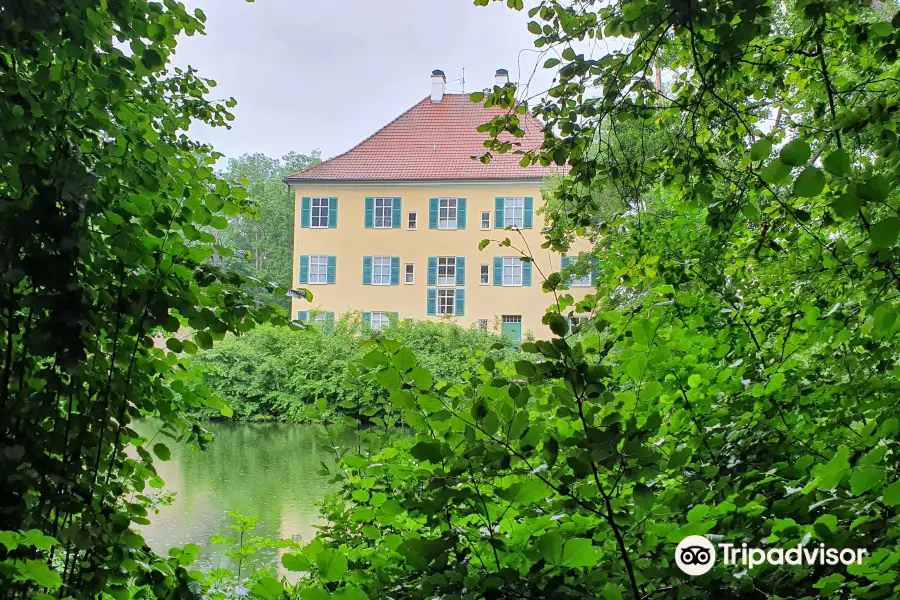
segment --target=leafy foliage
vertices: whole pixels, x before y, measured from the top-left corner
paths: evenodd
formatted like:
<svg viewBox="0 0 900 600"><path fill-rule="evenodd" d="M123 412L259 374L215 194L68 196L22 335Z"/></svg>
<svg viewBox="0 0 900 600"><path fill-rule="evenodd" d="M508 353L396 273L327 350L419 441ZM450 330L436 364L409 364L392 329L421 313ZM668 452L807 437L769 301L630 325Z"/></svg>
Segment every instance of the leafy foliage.
<svg viewBox="0 0 900 600"><path fill-rule="evenodd" d="M220 243L235 250L229 255L214 255L212 262L246 275L266 284L277 284L279 291L272 292L261 289L258 298L261 302L278 304L289 310L290 302L283 291L291 287L293 266L294 200L283 181L284 177L320 163L320 152L314 151L307 155L292 152L277 160L262 154L243 155L235 159L230 159L222 177L233 182L247 181L248 199L254 210L229 217L227 229L213 231Z"/></svg>
<svg viewBox="0 0 900 600"><path fill-rule="evenodd" d="M221 397L240 419L272 419L319 422L323 419L330 420L341 414L383 425L381 404L385 401L371 364L363 360L368 350L360 343L370 335L361 329L358 315L343 315L332 327L322 323L301 331L281 326L261 326L246 335L227 339L213 349L197 355L195 360L204 370L203 381L215 395ZM410 357L415 354L438 380L458 382L477 367L478 356L490 356L499 361L506 351L491 347L503 341L497 336L443 322L405 322L392 325L382 334L405 344ZM217 411L202 408L197 414L209 417L218 415Z"/></svg>
<svg viewBox="0 0 900 600"><path fill-rule="evenodd" d="M889 20L860 3L828 0L675 2L647 0L607 4L543 2L529 12L537 47L552 54L559 80L534 110L550 124L542 149L521 150L523 163L568 164L569 175L556 184L546 247L565 252L573 233L594 235L598 292L575 305L557 277L548 276L545 289L562 293L545 318L555 338L522 346L532 357L515 361L515 376L490 360L460 384L438 384L422 364L396 359L403 346L379 339L369 361L383 366L377 378L397 401L418 408L414 435L376 452L344 456L335 476L343 490L326 505L327 527L304 553L342 552L348 569L336 583L309 564L311 598L360 589L370 598L479 598L896 597L898 590L898 376L898 232L898 52L900 17ZM860 565L723 566L693 579L674 566L674 545L688 535L713 535L723 542L766 548L820 543L839 548L866 548L872 554ZM507 134L520 134L514 85L472 98L510 110L481 128L497 137L491 152L516 151ZM580 50L607 36L624 36L627 46L598 58ZM594 326L572 336L562 315L594 313ZM658 68L666 68L666 80L650 81Z"/></svg>
<svg viewBox="0 0 900 600"><path fill-rule="evenodd" d="M178 36L203 33L205 15L177 3L52 0L3 5L0 28L0 278L0 530L4 531L0 585L4 597L24 597L48 591L71 597L94 597L102 591L120 597L136 587L161 597L192 597L182 561L154 556L132 524L146 524L150 489L163 486L153 462L168 459L170 441L205 444L209 436L185 414L189 408L222 406L190 373L184 353L191 354L232 333L244 332L278 314L277 307L256 303L253 281L209 263L212 255L231 253L207 230L227 227L229 217L252 213L243 185L216 177L213 166L221 156L184 135L193 121L227 127L235 101L213 102L205 98L216 82L199 77L192 68L166 68ZM129 426L135 417L155 415L165 425L152 446ZM169 340L167 350L154 346L154 336L171 334L184 327L194 330L193 340ZM22 541L33 532L57 542L48 547Z"/></svg>

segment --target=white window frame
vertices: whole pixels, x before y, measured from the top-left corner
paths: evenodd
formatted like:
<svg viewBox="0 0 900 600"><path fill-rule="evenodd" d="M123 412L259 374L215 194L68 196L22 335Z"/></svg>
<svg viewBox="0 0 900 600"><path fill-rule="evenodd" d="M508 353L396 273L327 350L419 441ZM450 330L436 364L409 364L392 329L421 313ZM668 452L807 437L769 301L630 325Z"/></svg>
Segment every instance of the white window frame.
<svg viewBox="0 0 900 600"><path fill-rule="evenodd" d="M455 316L455 308L456 290L451 288L443 288L437 290L436 305L436 314L439 316Z"/></svg>
<svg viewBox="0 0 900 600"><path fill-rule="evenodd" d="M313 285L322 284L327 284L328 256L324 255L309 255L308 278L308 283Z"/></svg>
<svg viewBox="0 0 900 600"><path fill-rule="evenodd" d="M415 276L414 263L406 263L404 269L404 283L408 285L414 284Z"/></svg>
<svg viewBox="0 0 900 600"><path fill-rule="evenodd" d="M490 285L490 264L481 264L480 267L479 277L479 281L480 285Z"/></svg>
<svg viewBox="0 0 900 600"><path fill-rule="evenodd" d="M371 285L391 285L391 264L392 260L390 256L372 256L372 264Z"/></svg>
<svg viewBox="0 0 900 600"><path fill-rule="evenodd" d="M504 199L504 227L512 227L516 229L524 229L524 197L509 197Z"/></svg>
<svg viewBox="0 0 900 600"><path fill-rule="evenodd" d="M370 312L370 327L373 332L378 331L390 325L390 316L388 312Z"/></svg>
<svg viewBox="0 0 900 600"><path fill-rule="evenodd" d="M453 230L458 229L458 198L438 198L438 229L445 230Z"/></svg>
<svg viewBox="0 0 900 600"><path fill-rule="evenodd" d="M591 274L590 272L580 277L572 276L569 285L571 287L589 287L592 285L591 280Z"/></svg>
<svg viewBox="0 0 900 600"><path fill-rule="evenodd" d="M417 212L408 212L407 219L407 230L417 230L417 226L418 222L417 217Z"/></svg>
<svg viewBox="0 0 900 600"><path fill-rule="evenodd" d="M488 319L478 319L477 322L477 326L479 330L485 333L488 333L489 323Z"/></svg>
<svg viewBox="0 0 900 600"><path fill-rule="evenodd" d="M502 286L509 287L518 287L522 286L523 272L522 260L518 257L503 257L502 282Z"/></svg>
<svg viewBox="0 0 900 600"><path fill-rule="evenodd" d="M456 257L437 257L437 286L456 286L457 262ZM442 276L442 269L444 270L444 274Z"/></svg>
<svg viewBox="0 0 900 600"><path fill-rule="evenodd" d="M313 317L312 322L315 324L327 324L327 320L328 320L326 312L323 311L318 313Z"/></svg>
<svg viewBox="0 0 900 600"><path fill-rule="evenodd" d="M393 228L393 198L381 198L374 198L374 209L373 222L374 228Z"/></svg>
<svg viewBox="0 0 900 600"><path fill-rule="evenodd" d="M329 224L329 219L330 199L326 197L314 197L310 199L310 228L328 228Z"/></svg>
<svg viewBox="0 0 900 600"><path fill-rule="evenodd" d="M481 211L480 230L491 230L491 211Z"/></svg>

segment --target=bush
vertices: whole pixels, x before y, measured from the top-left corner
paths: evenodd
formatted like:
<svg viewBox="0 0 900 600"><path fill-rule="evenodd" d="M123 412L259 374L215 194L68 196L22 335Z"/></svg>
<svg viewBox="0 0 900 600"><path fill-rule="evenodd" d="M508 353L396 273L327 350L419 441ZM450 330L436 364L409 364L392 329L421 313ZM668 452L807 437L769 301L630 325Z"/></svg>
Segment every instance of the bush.
<svg viewBox="0 0 900 600"><path fill-rule="evenodd" d="M202 368L206 385L232 407L235 419L256 420L315 421L334 418L336 412L369 418L378 412L371 407L380 390L362 359L368 351L366 340L373 336L362 330L358 316L351 314L340 318L332 327L313 325L302 331L276 326L261 326L240 337L232 337L197 355L196 361ZM436 380L457 383L462 382L486 355L499 360L510 353L510 348L491 348L504 340L498 336L446 322L401 322L385 330L384 335L401 343L415 353L420 363L432 373ZM219 412L203 409L200 416L217 417Z"/></svg>

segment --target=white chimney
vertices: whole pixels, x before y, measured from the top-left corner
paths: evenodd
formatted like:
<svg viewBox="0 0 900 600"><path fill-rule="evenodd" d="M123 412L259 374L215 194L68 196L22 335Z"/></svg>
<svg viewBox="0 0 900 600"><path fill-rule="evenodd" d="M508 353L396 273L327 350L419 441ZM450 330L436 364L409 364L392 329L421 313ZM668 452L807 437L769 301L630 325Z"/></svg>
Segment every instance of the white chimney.
<svg viewBox="0 0 900 600"><path fill-rule="evenodd" d="M440 70L433 70L431 78L432 85L431 92L431 99L432 103L441 103L444 95L446 80L444 73Z"/></svg>
<svg viewBox="0 0 900 600"><path fill-rule="evenodd" d="M498 69L495 74L495 85L502 88L509 82L508 70L504 69Z"/></svg>

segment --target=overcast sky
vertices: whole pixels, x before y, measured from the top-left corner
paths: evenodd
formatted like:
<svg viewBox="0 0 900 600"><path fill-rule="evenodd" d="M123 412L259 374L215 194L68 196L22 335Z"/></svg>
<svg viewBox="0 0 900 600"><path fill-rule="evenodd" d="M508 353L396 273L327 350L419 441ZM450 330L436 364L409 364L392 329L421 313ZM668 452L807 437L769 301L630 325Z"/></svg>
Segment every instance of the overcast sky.
<svg viewBox="0 0 900 600"><path fill-rule="evenodd" d="M253 4L242 0L186 0L189 8L201 7L207 16L206 35L182 39L174 62L181 65L190 64L219 84L213 91L216 98L236 97L238 103L232 130L194 127L193 136L209 143L228 157L257 152L279 157L292 150L305 153L319 148L324 158L343 153L430 93L430 72L442 68L450 84L461 77L461 69L465 66L466 93L493 85L495 69L507 68L512 79L529 77L537 57L533 45L534 36L527 31L527 13L507 9L504 3L492 3L487 7L475 7L471 0L258 0ZM540 70L532 89L547 87L551 76ZM463 91L458 82L449 91Z"/></svg>

